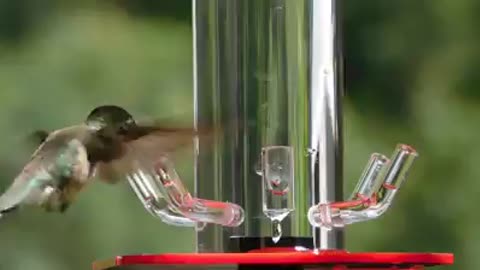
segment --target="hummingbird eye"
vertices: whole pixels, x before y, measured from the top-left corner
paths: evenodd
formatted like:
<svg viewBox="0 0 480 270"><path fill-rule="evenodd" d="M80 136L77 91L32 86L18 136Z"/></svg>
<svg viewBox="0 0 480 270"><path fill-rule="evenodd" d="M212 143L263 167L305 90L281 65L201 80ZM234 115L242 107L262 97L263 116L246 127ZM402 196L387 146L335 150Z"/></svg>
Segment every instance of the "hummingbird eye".
<svg viewBox="0 0 480 270"><path fill-rule="evenodd" d="M129 132L130 126L128 123L124 123L120 125L118 129L119 134L123 134L121 135L127 134L128 130Z"/></svg>

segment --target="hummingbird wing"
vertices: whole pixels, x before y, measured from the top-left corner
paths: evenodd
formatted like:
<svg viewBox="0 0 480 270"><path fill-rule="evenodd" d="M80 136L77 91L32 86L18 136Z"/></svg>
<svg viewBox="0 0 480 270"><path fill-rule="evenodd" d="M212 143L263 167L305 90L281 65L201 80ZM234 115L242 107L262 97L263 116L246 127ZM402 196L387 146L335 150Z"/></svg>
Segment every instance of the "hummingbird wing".
<svg viewBox="0 0 480 270"><path fill-rule="evenodd" d="M125 179L130 174L136 172L142 168L151 168L155 165L156 161L163 156L168 155L184 147L193 145L195 136L202 136L206 138L212 138L214 133L212 129L202 128L196 130L192 128L188 128L168 127L156 125L141 125L135 129L130 131L125 135L121 144L120 144L122 155L118 158L105 162L98 162L96 168L96 176L102 181L113 184Z"/></svg>

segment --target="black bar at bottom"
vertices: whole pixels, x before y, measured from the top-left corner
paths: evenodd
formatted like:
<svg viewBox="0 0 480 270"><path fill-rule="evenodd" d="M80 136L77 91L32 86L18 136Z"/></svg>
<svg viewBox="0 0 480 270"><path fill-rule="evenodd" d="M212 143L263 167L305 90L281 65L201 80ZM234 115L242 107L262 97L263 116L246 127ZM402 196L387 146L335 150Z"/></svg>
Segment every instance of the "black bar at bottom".
<svg viewBox="0 0 480 270"><path fill-rule="evenodd" d="M247 252L252 250L265 248L284 247L300 247L309 249L313 249L313 237L282 237L276 244L272 241L271 237L252 237L236 236L232 236L229 241L228 252Z"/></svg>
<svg viewBox="0 0 480 270"><path fill-rule="evenodd" d="M313 237L283 237L276 243L273 242L271 237L254 237L236 236L232 236L229 241L228 252L246 252L257 249L281 247L281 248L288 247L298 247L310 249L313 249ZM295 265L285 265L281 266L277 265L241 265L236 269L241 270L300 270L305 269L301 266Z"/></svg>

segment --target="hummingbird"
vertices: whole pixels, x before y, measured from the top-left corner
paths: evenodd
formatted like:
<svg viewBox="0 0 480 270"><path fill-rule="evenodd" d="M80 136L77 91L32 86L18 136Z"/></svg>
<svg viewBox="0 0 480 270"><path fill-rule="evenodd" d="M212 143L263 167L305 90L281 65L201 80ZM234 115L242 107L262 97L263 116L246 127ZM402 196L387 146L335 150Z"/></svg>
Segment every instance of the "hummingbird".
<svg viewBox="0 0 480 270"><path fill-rule="evenodd" d="M154 166L155 160L161 156L166 155L192 143L194 135L205 134L202 129L198 129L169 126L158 122L146 123L137 123L131 114L123 108L115 105L105 105L94 108L83 123L56 130L52 132L42 131L37 131L32 135L37 141L38 147L31 156L29 161L10 186L0 197L0 216L17 209L23 205L32 205L39 206L49 212L65 212L76 199L82 190L95 179L111 184L115 184L126 178L128 174L140 169Z"/></svg>

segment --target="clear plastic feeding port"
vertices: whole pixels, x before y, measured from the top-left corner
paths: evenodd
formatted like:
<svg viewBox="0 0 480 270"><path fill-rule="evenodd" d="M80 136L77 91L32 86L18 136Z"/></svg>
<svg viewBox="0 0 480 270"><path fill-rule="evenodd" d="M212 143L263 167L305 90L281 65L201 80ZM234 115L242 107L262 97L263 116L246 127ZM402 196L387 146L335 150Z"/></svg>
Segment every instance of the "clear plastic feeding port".
<svg viewBox="0 0 480 270"><path fill-rule="evenodd" d="M418 155L415 149L407 145L398 144L390 160L381 154L374 153L371 157L360 179L349 200L342 202L321 203L313 206L309 209L308 216L310 222L312 226L330 229L337 227L343 227L349 224L370 220L378 217L385 213L391 204L397 192L405 180L413 162Z"/></svg>
<svg viewBox="0 0 480 270"><path fill-rule="evenodd" d="M165 223L176 226L196 227L198 229L202 229L208 223L217 224L228 227L236 227L242 224L244 217L244 210L239 206L235 204L201 199L193 197L183 184L174 167L173 163L166 157L162 157L150 168L139 168L136 172L129 175L128 178L130 184L135 193L149 213L156 217L160 218Z"/></svg>
<svg viewBox="0 0 480 270"><path fill-rule="evenodd" d="M282 235L281 222L290 213L295 210L294 203L294 191L293 189L294 169L293 148L288 146L270 146L262 148L261 157L262 170L258 173L262 174L263 188L262 198L263 204L263 213L272 221L272 239L275 243L279 241Z"/></svg>
<svg viewBox="0 0 480 270"><path fill-rule="evenodd" d="M227 227L238 227L243 223L245 216L243 208L236 204L202 199L193 197L183 184L174 167L173 163L166 156L161 158L150 168L141 168L128 176L130 185L149 213L159 218L165 223L176 226L194 227L200 230L204 228L207 223L216 224ZM376 153L372 155L348 201L323 203L310 207L307 217L312 226L330 229L373 219L382 215L390 206L398 190L405 180L413 162L418 155L415 149L407 145L399 144L390 159L383 155ZM281 223L291 212L295 211L294 200L294 152L291 146L268 146L262 148L261 157L261 169L257 171L262 177L262 208L264 215L272 222L272 242L278 242L282 235Z"/></svg>

